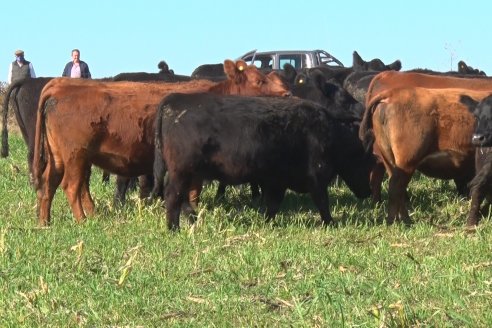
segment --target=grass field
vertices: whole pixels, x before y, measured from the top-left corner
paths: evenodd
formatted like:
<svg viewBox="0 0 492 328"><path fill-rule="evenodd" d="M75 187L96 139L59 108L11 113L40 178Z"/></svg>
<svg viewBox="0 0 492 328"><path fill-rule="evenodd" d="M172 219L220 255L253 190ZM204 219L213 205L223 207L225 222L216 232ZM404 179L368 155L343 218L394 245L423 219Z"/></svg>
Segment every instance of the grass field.
<svg viewBox="0 0 492 328"><path fill-rule="evenodd" d="M384 225L387 202L375 207L369 200L359 201L343 185L330 188L331 210L338 223L337 227L324 228L318 227L319 216L308 196L288 193L277 219L268 224L251 203L248 188L230 188L223 202L214 202L215 183L206 187L197 224L190 226L182 218L180 233L167 232L162 204L146 205L138 199L137 192L130 193L126 207L114 208L112 204L114 181L107 185L102 184L100 170L94 170L91 182L91 190L96 202L97 214L80 225L74 222L63 192L58 191L52 209L53 219L50 228L39 228L35 216L35 194L28 182L26 150L21 137L10 134L10 157L0 160L0 327L163 327L168 326L203 327L492 327L492 223L485 217L475 231L464 229L470 201L456 197L452 183L416 176L410 186L413 226Z"/></svg>

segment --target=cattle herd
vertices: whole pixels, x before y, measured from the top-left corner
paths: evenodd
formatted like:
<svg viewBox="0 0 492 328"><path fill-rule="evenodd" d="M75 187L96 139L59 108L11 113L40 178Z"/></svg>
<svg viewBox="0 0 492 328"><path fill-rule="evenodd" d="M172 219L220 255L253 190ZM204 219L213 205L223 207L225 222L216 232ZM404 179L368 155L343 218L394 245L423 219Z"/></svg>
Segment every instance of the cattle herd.
<svg viewBox="0 0 492 328"><path fill-rule="evenodd" d="M95 211L89 184L92 165L116 175L115 202L124 202L129 182L138 177L141 197L164 198L168 228L177 231L181 212L193 215L196 211L204 182L214 180L220 181L219 191L224 192L225 186L249 183L261 198L266 218L273 218L278 211L287 189L310 195L324 224L332 223L327 188L337 175L359 199L371 196L374 202L381 202L381 185L386 173L389 179L387 222L402 221L409 224L407 187L415 170L434 178L454 180L458 193L472 199L467 225L474 226L479 222L482 200L492 200L492 156L488 147L492 147L492 78L460 61L457 72L438 72L420 69L402 71L398 60L388 66L378 59L365 62L355 51L352 67L319 67L298 71L288 64L279 72L263 71L242 61L225 60L223 65L203 65L190 76L175 75L165 62L159 63L160 73L122 73L112 78L90 80L63 78L39 78L16 81L9 86L4 98L1 157L8 156L7 111L12 108L27 146L30 180L36 192L39 225L50 224L52 200L58 187L63 189L75 219L80 222Z"/></svg>

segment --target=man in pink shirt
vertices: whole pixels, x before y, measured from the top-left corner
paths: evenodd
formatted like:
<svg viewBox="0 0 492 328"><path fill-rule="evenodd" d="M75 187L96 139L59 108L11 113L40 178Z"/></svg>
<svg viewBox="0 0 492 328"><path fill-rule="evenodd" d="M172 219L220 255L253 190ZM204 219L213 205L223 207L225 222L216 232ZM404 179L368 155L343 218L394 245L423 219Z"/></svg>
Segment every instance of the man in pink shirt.
<svg viewBox="0 0 492 328"><path fill-rule="evenodd" d="M88 66L85 62L80 60L80 51L77 49L72 49L72 61L68 62L65 67L62 76L66 77L77 78L86 78L91 79L91 74Z"/></svg>

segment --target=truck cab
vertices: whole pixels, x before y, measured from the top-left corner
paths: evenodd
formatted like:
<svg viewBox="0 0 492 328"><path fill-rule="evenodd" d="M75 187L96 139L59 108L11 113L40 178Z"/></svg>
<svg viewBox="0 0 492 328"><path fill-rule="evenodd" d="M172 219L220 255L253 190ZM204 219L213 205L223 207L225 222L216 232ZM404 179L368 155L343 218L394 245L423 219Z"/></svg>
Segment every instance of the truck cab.
<svg viewBox="0 0 492 328"><path fill-rule="evenodd" d="M295 69L299 71L305 68L310 68L320 66L329 66L344 67L344 65L336 58L324 50L291 50L293 51L286 50L278 51L258 52L256 49L245 54L239 58L244 60L249 65L253 64L254 65L261 69L281 70L286 63L292 65Z"/></svg>

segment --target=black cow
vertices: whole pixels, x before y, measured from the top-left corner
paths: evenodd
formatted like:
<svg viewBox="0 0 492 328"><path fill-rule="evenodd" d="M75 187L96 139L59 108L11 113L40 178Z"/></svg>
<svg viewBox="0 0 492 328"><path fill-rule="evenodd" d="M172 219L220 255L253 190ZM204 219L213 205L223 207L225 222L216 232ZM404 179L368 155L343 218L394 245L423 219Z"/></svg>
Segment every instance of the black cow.
<svg viewBox="0 0 492 328"><path fill-rule="evenodd" d="M326 81L325 76L320 72L313 71L309 76L303 73L298 73L296 76L295 70L289 63L284 66L284 74L281 75L288 86L289 85L293 95L302 99L309 100L328 108L342 108L356 116L358 120L361 120L364 112L364 105L355 99L341 86L333 80ZM219 183L216 195L216 200L224 196L226 187L225 183ZM251 186L252 199L259 199L260 193L257 185L253 184ZM291 80L293 75L293 82Z"/></svg>
<svg viewBox="0 0 492 328"><path fill-rule="evenodd" d="M472 142L475 146L482 147L492 147L492 94L484 98L479 102L468 96L461 96L460 101L468 107L470 111L475 117L477 121L475 130L472 138Z"/></svg>
<svg viewBox="0 0 492 328"><path fill-rule="evenodd" d="M340 85L335 80L325 80L325 76L321 73L312 72L309 76L302 73L299 73L296 77L294 83L291 87L292 95L304 99L309 100L328 108L335 106L355 114L361 121L364 111L364 105L358 101Z"/></svg>
<svg viewBox="0 0 492 328"><path fill-rule="evenodd" d="M204 79L217 82L224 80L227 78L224 72L224 67L222 63L217 64L204 64L199 66L192 72L191 77L193 79Z"/></svg>
<svg viewBox="0 0 492 328"><path fill-rule="evenodd" d="M364 61L355 50L353 53L353 71L377 71L394 70L399 71L402 66L400 60L396 60L392 63L388 65L384 64L384 62L377 58L373 59L369 61Z"/></svg>
<svg viewBox="0 0 492 328"><path fill-rule="evenodd" d="M181 206L189 200L194 191L200 190L204 179L221 181L230 184L254 182L260 185L266 207L266 216L271 219L278 211L287 189L310 194L325 224L332 222L329 206L327 188L331 181L338 173L358 198L370 196L369 170L372 166L373 156L365 152L357 135L358 127L353 121L359 119L359 113L353 113L346 109L333 106L329 108L296 98L290 99L257 97L217 96L206 94L170 94L159 104L156 125L156 147L154 175L162 178L164 167L168 168L169 180L165 193L168 227L173 230L178 229Z"/></svg>
<svg viewBox="0 0 492 328"><path fill-rule="evenodd" d="M176 75L172 69L170 70L167 63L165 61L161 61L158 63L159 73L135 72L125 73L121 73L113 77L113 81L136 81L140 82L149 81L162 81L171 82L188 81L191 79L189 76L181 75Z"/></svg>
<svg viewBox="0 0 492 328"><path fill-rule="evenodd" d="M467 106L470 111L477 119L476 129L472 137L472 142L477 148L475 152L475 176L469 184L471 200L471 205L467 223L468 226L476 226L479 222L480 207L484 199L488 200L489 205L492 204L492 94L479 102L468 96L461 96L460 101Z"/></svg>
<svg viewBox="0 0 492 328"><path fill-rule="evenodd" d="M398 60L388 65L384 64L381 60L376 58L369 61L364 61L355 50L353 53L353 63L352 67L321 66L311 68L304 71L307 75L316 74L320 72L325 76L326 80L333 80L342 85L347 77L354 72L368 71L372 71L377 72L388 70L394 70L399 71L401 68L401 62Z"/></svg>
<svg viewBox="0 0 492 328"><path fill-rule="evenodd" d="M441 75L458 77L473 78L485 78L486 74L481 70L475 69L470 66L466 65L465 61L458 61L458 71L437 71L429 69L423 68L416 68L408 70L407 72L411 72L418 73L433 75Z"/></svg>
<svg viewBox="0 0 492 328"><path fill-rule="evenodd" d="M473 67L469 66L463 61L459 61L458 64L458 73L461 74L466 74L479 75L486 76L486 73L478 69L474 69Z"/></svg>
<svg viewBox="0 0 492 328"><path fill-rule="evenodd" d="M343 87L348 93L352 95L352 97L362 104L365 104L366 95L369 87L370 83L375 76L381 72L369 71L356 71L352 73L344 80Z"/></svg>
<svg viewBox="0 0 492 328"><path fill-rule="evenodd" d="M27 156L29 172L32 172L32 165L34 153L34 142L37 108L40 95L43 88L53 77L39 77L37 78L31 78L14 81L8 88L4 97L3 110L2 143L1 157L7 157L9 153L8 138L8 127L7 122L9 102L13 104L14 113L24 140L27 146Z"/></svg>

